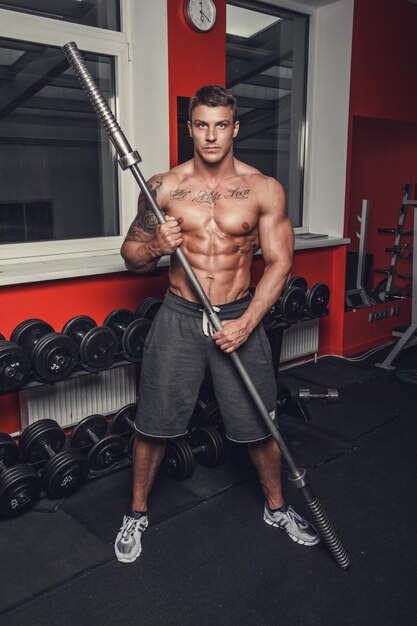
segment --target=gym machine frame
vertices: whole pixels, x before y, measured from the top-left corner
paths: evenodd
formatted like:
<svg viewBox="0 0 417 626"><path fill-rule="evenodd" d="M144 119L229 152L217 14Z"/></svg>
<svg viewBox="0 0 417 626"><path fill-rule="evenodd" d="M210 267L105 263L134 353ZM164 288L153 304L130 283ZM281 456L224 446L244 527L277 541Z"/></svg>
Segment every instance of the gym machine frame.
<svg viewBox="0 0 417 626"><path fill-rule="evenodd" d="M413 261L412 295L412 316L411 323L391 350L383 362L374 364L381 369L392 370L396 368L391 364L404 347L414 345L415 338L415 334L417 330L417 255L414 250ZM417 240L417 205L414 208L414 245ZM396 334L395 330L392 334Z"/></svg>
<svg viewBox="0 0 417 626"><path fill-rule="evenodd" d="M129 168L138 184L148 204L152 209L159 223L164 224L167 219L152 195L142 174L137 164L142 161L137 151L133 151L88 69L80 52L74 42L69 42L62 48L68 61L105 129L119 157L118 162L123 170ZM230 356L243 382L282 453L291 472L290 480L301 492L320 533L323 540L338 566L343 569L347 569L350 564L350 560L341 542L335 532L320 503L309 484L306 469L297 467L288 449L240 359L237 352L231 352ZM222 329L222 325L219 319L181 248L177 248L175 253L185 272L208 317L214 328L218 331Z"/></svg>

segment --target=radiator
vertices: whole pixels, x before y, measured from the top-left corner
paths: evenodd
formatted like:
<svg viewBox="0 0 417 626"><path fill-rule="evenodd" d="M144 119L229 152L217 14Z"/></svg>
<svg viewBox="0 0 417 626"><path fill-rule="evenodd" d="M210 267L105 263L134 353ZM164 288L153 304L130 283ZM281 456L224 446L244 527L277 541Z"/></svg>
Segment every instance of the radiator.
<svg viewBox="0 0 417 626"><path fill-rule="evenodd" d="M295 324L284 331L281 352L280 364L306 355L318 352L319 338L319 319L313 319Z"/></svg>
<svg viewBox="0 0 417 626"><path fill-rule="evenodd" d="M63 428L77 423L84 417L94 414L101 414L106 415L116 412L125 405L136 401L136 365L130 364L123 366L117 367L98 373L81 375L77 377L70 378L53 385L46 385L27 388L19 393L21 424L22 429L34 422L44 418L55 419Z"/></svg>

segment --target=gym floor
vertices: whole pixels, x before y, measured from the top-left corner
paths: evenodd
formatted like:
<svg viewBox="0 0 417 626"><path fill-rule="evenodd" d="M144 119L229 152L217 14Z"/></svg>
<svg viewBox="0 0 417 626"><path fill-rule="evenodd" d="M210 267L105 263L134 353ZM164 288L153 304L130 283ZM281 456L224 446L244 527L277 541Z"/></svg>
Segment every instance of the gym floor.
<svg viewBox="0 0 417 626"><path fill-rule="evenodd" d="M91 481L66 501L41 500L31 512L0 523L0 623L10 626L85 625L186 625L283 623L352 626L414 625L417 613L415 582L417 501L415 495L417 423L415 385L401 382L395 372L374 368L374 363L382 360L386 352L380 352L366 360L354 362L328 357L281 372L279 379L294 391L305 386L314 391L326 387L338 387L342 396L338 405L315 399L309 404L310 422L286 414L280 418L280 430L298 466L308 468L310 483L351 558L351 567L346 571L339 569L322 543L310 549L293 543L284 532L266 525L262 519L263 499L253 468L227 460L214 470L197 466L193 477L180 483L159 474L150 500L150 526L144 535L142 557L132 565L120 564L114 558L112 545L130 496L132 468L128 467ZM300 494L289 483L284 470L284 486L287 498L299 512L309 517ZM415 347L403 351L394 363L400 369L417 368L417 353Z"/></svg>

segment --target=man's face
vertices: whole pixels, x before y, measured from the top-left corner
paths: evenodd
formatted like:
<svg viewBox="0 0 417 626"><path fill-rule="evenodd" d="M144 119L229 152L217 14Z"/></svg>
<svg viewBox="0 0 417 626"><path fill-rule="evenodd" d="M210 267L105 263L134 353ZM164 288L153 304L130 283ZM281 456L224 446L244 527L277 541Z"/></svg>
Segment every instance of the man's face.
<svg viewBox="0 0 417 626"><path fill-rule="evenodd" d="M239 127L239 121L233 122L233 116L232 109L226 106L210 107L204 105L200 105L195 108L192 113L192 120L188 122L189 133L193 140L196 153L208 164L216 164L223 160L226 155L233 150L233 138L237 135Z"/></svg>

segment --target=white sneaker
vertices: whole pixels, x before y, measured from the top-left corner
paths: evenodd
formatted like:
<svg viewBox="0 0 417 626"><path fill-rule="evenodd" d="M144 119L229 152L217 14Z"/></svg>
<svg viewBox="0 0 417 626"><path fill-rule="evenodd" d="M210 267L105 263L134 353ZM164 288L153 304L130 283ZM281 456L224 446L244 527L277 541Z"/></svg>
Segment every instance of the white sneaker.
<svg viewBox="0 0 417 626"><path fill-rule="evenodd" d="M128 515L125 515L123 519L123 523L116 538L114 546L116 557L120 562L127 563L133 563L140 555L142 550L141 539L143 533L148 525L148 519L147 515L143 515L138 520Z"/></svg>
<svg viewBox="0 0 417 626"><path fill-rule="evenodd" d="M290 504L285 511L276 511L272 513L265 502L264 513L264 521L268 524L285 530L292 540L300 544L308 546L316 545L320 540L318 533L314 526L305 520L298 514L297 514Z"/></svg>

